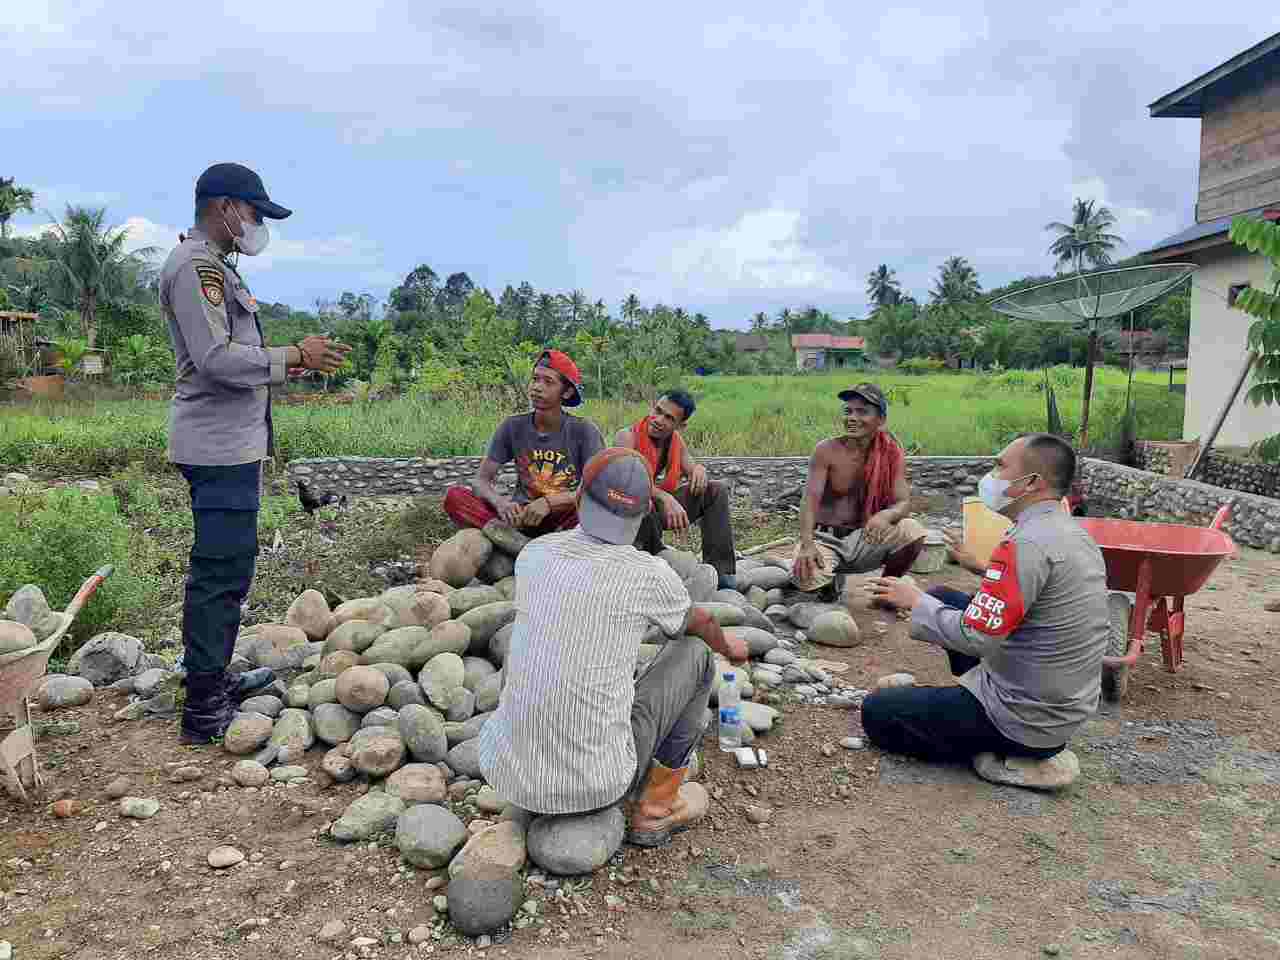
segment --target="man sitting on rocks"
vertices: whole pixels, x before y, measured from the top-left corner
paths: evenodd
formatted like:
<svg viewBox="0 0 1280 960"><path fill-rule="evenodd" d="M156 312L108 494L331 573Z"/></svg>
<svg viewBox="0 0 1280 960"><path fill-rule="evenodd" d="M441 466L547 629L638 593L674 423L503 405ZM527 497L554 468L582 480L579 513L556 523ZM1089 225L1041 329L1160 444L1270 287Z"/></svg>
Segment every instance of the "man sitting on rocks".
<svg viewBox="0 0 1280 960"><path fill-rule="evenodd" d="M729 490L723 483L709 480L706 468L695 460L679 432L697 408L693 397L684 390L674 389L658 398L651 413L631 427L618 432L615 446L636 450L645 458L655 479L655 499L659 508L649 513L642 522L636 544L639 549L655 555L663 551L663 530L686 531L693 520L700 523L703 560L717 570L719 589L735 589L736 554L730 520Z"/></svg>
<svg viewBox="0 0 1280 960"><path fill-rule="evenodd" d="M1096 710L1100 694L1101 665L1108 638L1106 574L1100 549L1060 504L1075 475L1076 455L1061 438L1041 434L1015 440L997 456L995 469L984 477L978 489L986 505L1014 521L984 570L980 591L960 610L948 605L956 595L929 595L905 580L885 577L873 582L872 594L911 612L911 636L944 647L960 685L940 688L906 687L880 690L865 698L861 720L869 739L883 749L940 761L971 760L978 775L996 782L1039 788L1064 787L1078 775L1078 760L1065 744ZM958 558L970 568L978 566L974 557L961 551Z"/></svg>
<svg viewBox="0 0 1280 960"><path fill-rule="evenodd" d="M883 566L883 576L896 577L906 574L922 550L927 531L910 516L910 486L906 476L904 451L885 427L888 402L878 385L863 383L837 394L843 405L844 435L819 442L811 458L802 511L800 536L793 565L795 582L810 581L825 562L815 543L815 530L839 557L835 571L837 597L843 592L844 574L869 572Z"/></svg>
<svg viewBox="0 0 1280 960"><path fill-rule="evenodd" d="M579 528L542 537L521 551L516 563L516 619L504 672L505 684L498 710L481 731L478 756L485 779L507 800L535 814L573 814L600 810L631 796L628 838L637 845L658 846L705 815L709 799L701 784L684 782L692 753L703 732L715 670L714 649L737 663L747 660L746 643L726 637L714 618L694 607L678 576L664 562L633 547L642 520L652 508L653 486L646 461L637 452L613 447L595 456L586 466L578 496ZM641 639L654 623L670 638L642 675L633 680Z"/></svg>
<svg viewBox="0 0 1280 960"><path fill-rule="evenodd" d="M604 445L599 430L590 422L564 412L563 407L576 407L582 403L582 378L574 362L560 350L545 350L535 365L528 388L531 412L506 418L495 433L471 486L454 485L445 492L444 511L461 527L481 528L496 518L531 537L576 526L575 494L583 467ZM515 461L518 485L514 499L503 495L494 484L501 465Z"/></svg>

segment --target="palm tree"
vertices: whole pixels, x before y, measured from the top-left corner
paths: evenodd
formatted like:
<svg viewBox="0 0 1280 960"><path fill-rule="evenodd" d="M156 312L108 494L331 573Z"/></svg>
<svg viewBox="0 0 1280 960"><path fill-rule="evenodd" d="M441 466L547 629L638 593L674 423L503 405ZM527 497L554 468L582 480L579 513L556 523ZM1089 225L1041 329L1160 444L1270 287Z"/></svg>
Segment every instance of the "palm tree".
<svg viewBox="0 0 1280 960"><path fill-rule="evenodd" d="M637 295L633 292L628 295L621 303L621 315L628 326L634 326L638 314L641 308L641 303Z"/></svg>
<svg viewBox="0 0 1280 960"><path fill-rule="evenodd" d="M34 192L29 188L17 186L13 177L6 178L0 177L0 239L8 239L8 223L12 216L20 211L34 212L33 204Z"/></svg>
<svg viewBox="0 0 1280 960"><path fill-rule="evenodd" d="M896 272L885 264L881 264L875 270L868 274L866 287L866 291L870 302L878 308L894 305L901 301L901 289L900 284L896 277Z"/></svg>
<svg viewBox="0 0 1280 960"><path fill-rule="evenodd" d="M1106 206L1095 208L1095 201L1076 198L1073 205L1071 224L1054 221L1046 225L1045 229L1059 234L1047 251L1056 258L1056 266L1059 271L1073 266L1078 272L1086 261L1093 267L1103 267L1112 263L1111 252L1124 242L1120 236L1105 232L1116 223L1113 213Z"/></svg>
<svg viewBox="0 0 1280 960"><path fill-rule="evenodd" d="M50 276L59 299L72 302L79 311L82 333L90 348L94 346L97 330L97 311L101 304L132 289L146 266L146 259L158 251L154 246L127 251L128 232L126 228L105 226L106 209L68 206L63 222L52 222L53 243L52 256L40 264Z"/></svg>
<svg viewBox="0 0 1280 960"><path fill-rule="evenodd" d="M947 259L939 269L939 276L931 293L931 299L934 304L953 304L975 301L981 293L981 286L975 270L965 257L954 256Z"/></svg>
<svg viewBox="0 0 1280 960"><path fill-rule="evenodd" d="M762 333L769 329L770 322L769 317L763 312L758 312L750 319L750 328L753 333Z"/></svg>

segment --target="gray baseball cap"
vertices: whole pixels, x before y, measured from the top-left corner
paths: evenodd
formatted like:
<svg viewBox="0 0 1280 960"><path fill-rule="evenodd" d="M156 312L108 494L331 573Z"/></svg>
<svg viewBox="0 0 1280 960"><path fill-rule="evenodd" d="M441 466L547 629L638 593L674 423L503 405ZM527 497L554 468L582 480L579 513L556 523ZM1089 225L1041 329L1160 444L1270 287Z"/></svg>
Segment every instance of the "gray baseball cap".
<svg viewBox="0 0 1280 960"><path fill-rule="evenodd" d="M592 457L583 470L578 512L580 526L589 535L613 544L630 545L635 541L642 521L652 508L653 485L649 467L643 456L631 449L615 447L604 450Z"/></svg>

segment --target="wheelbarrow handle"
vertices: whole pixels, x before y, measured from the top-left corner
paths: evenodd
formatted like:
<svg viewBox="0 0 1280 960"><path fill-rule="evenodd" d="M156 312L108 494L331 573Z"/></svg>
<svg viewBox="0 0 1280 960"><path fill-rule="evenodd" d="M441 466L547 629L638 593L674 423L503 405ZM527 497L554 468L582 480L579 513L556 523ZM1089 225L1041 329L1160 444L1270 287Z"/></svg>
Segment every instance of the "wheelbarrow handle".
<svg viewBox="0 0 1280 960"><path fill-rule="evenodd" d="M106 564L101 567L83 583L78 592L65 609L64 613L73 620L104 580L111 575L114 569L113 564Z"/></svg>

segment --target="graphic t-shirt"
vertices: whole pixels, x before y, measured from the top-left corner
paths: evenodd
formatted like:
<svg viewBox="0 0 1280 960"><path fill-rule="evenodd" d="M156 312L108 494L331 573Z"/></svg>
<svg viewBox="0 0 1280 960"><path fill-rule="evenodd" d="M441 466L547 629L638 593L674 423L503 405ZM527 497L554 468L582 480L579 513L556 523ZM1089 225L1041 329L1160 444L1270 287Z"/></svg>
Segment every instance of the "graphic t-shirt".
<svg viewBox="0 0 1280 960"><path fill-rule="evenodd" d="M604 447L602 436L597 428L589 421L564 413L560 430L545 435L534 428L532 412L508 417L493 435L487 457L499 464L515 461L517 476L516 503L526 503L544 496L576 490L585 464Z"/></svg>

